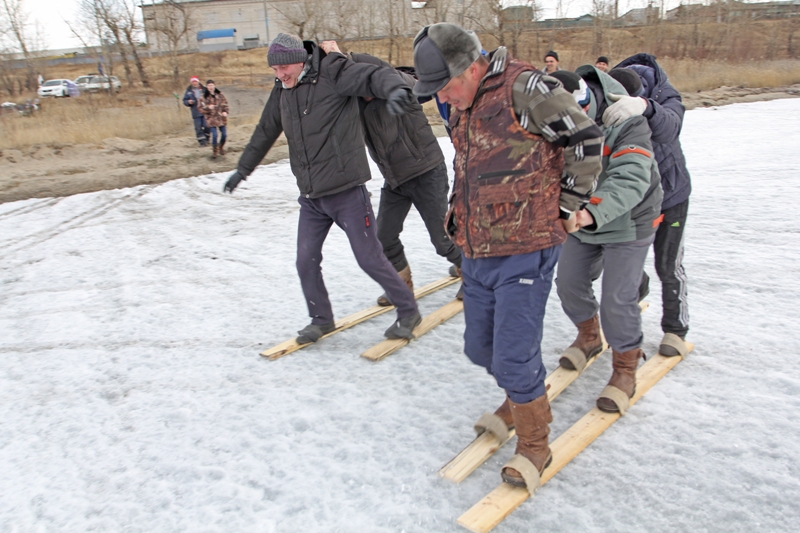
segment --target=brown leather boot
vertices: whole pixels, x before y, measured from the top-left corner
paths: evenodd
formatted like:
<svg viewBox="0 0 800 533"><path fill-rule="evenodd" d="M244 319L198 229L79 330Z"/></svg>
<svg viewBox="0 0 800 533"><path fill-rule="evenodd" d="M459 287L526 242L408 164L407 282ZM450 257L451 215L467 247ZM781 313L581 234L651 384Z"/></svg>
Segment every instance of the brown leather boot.
<svg viewBox="0 0 800 533"><path fill-rule="evenodd" d="M414 289L412 277L409 264L404 269L398 272L399 276L406 284L413 293ZM385 292L377 300L378 305L384 307L393 305L389 300Z"/></svg>
<svg viewBox="0 0 800 533"><path fill-rule="evenodd" d="M514 428L515 426L511 408L510 400L507 396L505 400L495 411L494 414L501 418L508 428L509 430Z"/></svg>
<svg viewBox="0 0 800 533"><path fill-rule="evenodd" d="M524 457L530 461L540 474L548 466L552 459L552 455L548 443L548 436L550 432L549 423L553 420L547 395L546 394L530 402L523 404L518 404L508 399L518 440L515 453ZM505 482L518 486L527 486L520 471L506 465L502 471L502 477Z"/></svg>
<svg viewBox="0 0 800 533"><path fill-rule="evenodd" d="M224 148L225 144L226 141L222 141L219 146L219 154L220 156L224 156L225 154Z"/></svg>
<svg viewBox="0 0 800 533"><path fill-rule="evenodd" d="M213 145L213 150L212 159L217 159L218 149L217 145Z"/></svg>
<svg viewBox="0 0 800 533"><path fill-rule="evenodd" d="M636 371L639 359L645 357L643 351L639 348L623 352L613 351L613 372L610 381L597 400L596 405L600 410L611 413L618 412L622 414L627 410L630 398L634 395L636 388Z"/></svg>
<svg viewBox="0 0 800 533"><path fill-rule="evenodd" d="M569 370L582 370L585 366L586 361L597 355L603 351L603 341L600 329L599 316L597 315L581 323L577 324L578 334L576 338L567 350L566 349L559 361L560 366Z"/></svg>

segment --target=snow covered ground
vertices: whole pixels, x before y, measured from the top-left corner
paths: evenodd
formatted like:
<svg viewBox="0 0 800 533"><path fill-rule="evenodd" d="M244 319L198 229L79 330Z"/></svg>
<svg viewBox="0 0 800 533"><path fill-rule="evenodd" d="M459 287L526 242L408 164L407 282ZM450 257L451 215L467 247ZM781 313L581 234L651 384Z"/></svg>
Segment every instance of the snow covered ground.
<svg viewBox="0 0 800 533"><path fill-rule="evenodd" d="M220 193L226 175L201 176L157 185L0 205L0 532L457 532L456 518L499 483L499 468L514 451L509 445L458 487L437 477L436 471L472 438L472 422L502 401L503 392L462 354L463 315L457 317L382 362L369 362L358 355L379 340L394 317L389 313L272 363L257 353L292 336L308 321L294 265L297 214L296 187L286 162L262 167L231 196ZM800 231L794 217L800 166L800 100L782 100L687 112L682 138L694 181L686 254L694 355L677 366L619 421L495 530L499 532L560 531L796 531L800 490L800 377L797 318L800 314ZM382 290L359 270L342 232L334 227L325 247L324 273L339 318L370 305ZM553 403L555 438L590 409L610 374L610 358L606 354ZM435 254L417 214L411 212L403 236L418 287L444 276L449 265ZM552 293L542 342L546 365L551 370L575 333ZM659 285L649 260L653 305L644 315L647 352L654 353L660 338ZM422 312L430 312L455 296L455 285L420 301ZM376 204L382 180L369 183ZM453 148L442 140L449 161Z"/></svg>

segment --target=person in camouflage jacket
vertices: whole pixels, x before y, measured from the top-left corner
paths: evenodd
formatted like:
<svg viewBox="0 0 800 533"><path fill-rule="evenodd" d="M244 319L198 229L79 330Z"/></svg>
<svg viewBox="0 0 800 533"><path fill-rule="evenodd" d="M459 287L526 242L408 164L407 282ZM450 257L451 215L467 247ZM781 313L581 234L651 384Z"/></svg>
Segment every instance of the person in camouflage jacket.
<svg viewBox="0 0 800 533"><path fill-rule="evenodd" d="M217 154L224 155L224 147L227 137L226 128L229 109L228 103L226 98L220 90L216 88L213 80L208 80L206 84L204 94L199 103L198 107L205 117L207 126L210 130L212 141L213 153L213 157L216 158ZM220 133L219 148L217 144L217 128Z"/></svg>
<svg viewBox="0 0 800 533"><path fill-rule="evenodd" d="M544 313L560 249L568 231L578 230L575 213L589 201L601 169L602 133L557 81L530 65L511 57L503 46L483 58L477 35L454 24L440 23L425 27L414 40L414 58L418 81L413 90L419 96L437 95L439 102L452 105L451 136L456 151L454 186L445 225L457 246L462 249L466 356L492 374L507 396L501 407L481 420L480 429L515 427L518 438L517 456L501 470L504 481L536 490L540 474L552 458L548 445L549 424L552 420L544 382L546 374L540 350Z"/></svg>

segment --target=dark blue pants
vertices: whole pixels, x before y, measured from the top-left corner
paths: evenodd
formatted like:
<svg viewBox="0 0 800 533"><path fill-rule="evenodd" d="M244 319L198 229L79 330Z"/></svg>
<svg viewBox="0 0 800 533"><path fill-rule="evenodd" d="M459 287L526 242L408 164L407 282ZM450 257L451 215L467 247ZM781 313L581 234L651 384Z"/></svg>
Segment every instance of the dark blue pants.
<svg viewBox="0 0 800 533"><path fill-rule="evenodd" d="M194 125L196 136L197 141L202 145L207 144L209 137L209 131L206 125L205 117L201 115L202 116L193 118Z"/></svg>
<svg viewBox="0 0 800 533"><path fill-rule="evenodd" d="M546 371L543 365L540 346L546 305L561 247L556 246L544 250L520 255L475 259L464 258L462 264L465 323L465 352L472 362L487 369L515 403L527 403L545 394Z"/></svg>
<svg viewBox="0 0 800 533"><path fill-rule="evenodd" d="M364 184L339 193L314 199L302 197L298 200L301 206L298 226L297 257L296 265L313 324L323 324L332 322L334 317L327 290L324 284L321 267L323 244L333 223L340 227L346 234L360 268L382 287L390 300L397 306L397 316L404 319L418 311L414 295L383 254L382 247L376 236L374 215L368 193Z"/></svg>
<svg viewBox="0 0 800 533"><path fill-rule="evenodd" d="M412 205L416 208L426 226L432 244L438 254L457 266L461 267L461 253L446 233L444 227L444 219L447 211L448 193L449 188L446 165L444 162L435 168L400 185L393 189L387 184L382 188L377 222L378 226L377 234L386 256L398 272L404 269L408 264L400 237L407 216Z"/></svg>
<svg viewBox="0 0 800 533"><path fill-rule="evenodd" d="M217 145L217 130L219 127L220 136L219 143L222 144L226 141L226 126L221 126L217 127L209 127L211 133L212 145L215 146Z"/></svg>

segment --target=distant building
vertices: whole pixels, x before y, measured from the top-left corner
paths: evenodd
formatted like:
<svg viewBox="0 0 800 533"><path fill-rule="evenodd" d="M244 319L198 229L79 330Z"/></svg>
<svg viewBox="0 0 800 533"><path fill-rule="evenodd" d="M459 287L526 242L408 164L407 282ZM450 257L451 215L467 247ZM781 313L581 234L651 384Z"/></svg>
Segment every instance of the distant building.
<svg viewBox="0 0 800 533"><path fill-rule="evenodd" d="M665 19L669 21L680 22L723 22L731 20L770 20L786 18L800 17L800 0L749 3L733 0L729 2L718 2L710 5L698 4L683 4L666 12Z"/></svg>
<svg viewBox="0 0 800 533"><path fill-rule="evenodd" d="M651 6L643 8L632 9L619 17L617 25L628 26L638 26L651 24L655 22L659 19L659 8Z"/></svg>
<svg viewBox="0 0 800 533"><path fill-rule="evenodd" d="M141 4L146 40L150 49L156 51L165 51L171 48L170 41L175 41L177 50L214 50L234 48L252 48L260 46L267 46L278 33L290 31L290 27L276 5L280 7L293 2L289 0L189 0L176 1L164 0L159 1L151 0L150 4ZM216 35L220 31L224 31L225 35Z"/></svg>

